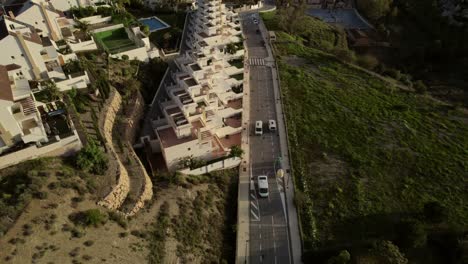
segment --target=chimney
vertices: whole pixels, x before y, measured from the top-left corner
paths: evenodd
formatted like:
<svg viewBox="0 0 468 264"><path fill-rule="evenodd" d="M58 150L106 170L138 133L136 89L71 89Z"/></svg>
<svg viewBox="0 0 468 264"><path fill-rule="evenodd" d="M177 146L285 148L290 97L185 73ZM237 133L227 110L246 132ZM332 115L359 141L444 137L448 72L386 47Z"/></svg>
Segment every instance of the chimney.
<svg viewBox="0 0 468 264"><path fill-rule="evenodd" d="M8 11L8 14L10 18L15 19L15 16L13 12L12 11Z"/></svg>

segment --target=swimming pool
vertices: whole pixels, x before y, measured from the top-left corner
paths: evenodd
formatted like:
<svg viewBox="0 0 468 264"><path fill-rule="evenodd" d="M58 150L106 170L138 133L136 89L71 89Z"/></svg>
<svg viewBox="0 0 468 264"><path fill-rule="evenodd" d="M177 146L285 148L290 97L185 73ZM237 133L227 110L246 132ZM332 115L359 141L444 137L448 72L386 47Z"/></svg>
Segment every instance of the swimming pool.
<svg viewBox="0 0 468 264"><path fill-rule="evenodd" d="M148 26L150 31L150 32L154 32L158 30L164 29L170 27L169 25L160 19L155 16L152 17L139 19L139 21L143 24Z"/></svg>

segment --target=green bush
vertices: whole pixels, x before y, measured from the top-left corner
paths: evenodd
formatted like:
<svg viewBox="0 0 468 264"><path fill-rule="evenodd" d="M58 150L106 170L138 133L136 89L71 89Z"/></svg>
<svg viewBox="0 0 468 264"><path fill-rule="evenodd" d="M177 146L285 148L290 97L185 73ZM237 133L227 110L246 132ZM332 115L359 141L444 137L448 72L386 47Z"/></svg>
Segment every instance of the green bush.
<svg viewBox="0 0 468 264"><path fill-rule="evenodd" d="M108 219L108 215L104 212L102 212L98 209L89 209L89 210L73 213L69 215L69 219L76 225L85 226L98 226L106 223Z"/></svg>
<svg viewBox="0 0 468 264"><path fill-rule="evenodd" d="M378 66L379 65L379 61L373 56L368 54L367 55L361 56L358 58L357 63L361 66L367 69L372 70Z"/></svg>
<svg viewBox="0 0 468 264"><path fill-rule="evenodd" d="M413 86L416 91L417 92L422 94L423 93L427 92L427 87L421 80L417 80L419 81L414 82L414 86Z"/></svg>
<svg viewBox="0 0 468 264"><path fill-rule="evenodd" d="M108 167L108 158L98 145L91 139L86 146L79 152L76 158L76 165L79 169L101 175L104 174Z"/></svg>

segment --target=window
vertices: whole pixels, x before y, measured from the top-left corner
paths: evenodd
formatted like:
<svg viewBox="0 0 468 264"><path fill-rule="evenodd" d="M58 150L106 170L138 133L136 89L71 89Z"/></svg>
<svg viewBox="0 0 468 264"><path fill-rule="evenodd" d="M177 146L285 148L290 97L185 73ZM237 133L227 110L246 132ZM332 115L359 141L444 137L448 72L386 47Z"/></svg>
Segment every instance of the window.
<svg viewBox="0 0 468 264"><path fill-rule="evenodd" d="M35 22L36 25L38 25L38 22Z"/></svg>
<svg viewBox="0 0 468 264"><path fill-rule="evenodd" d="M188 148L188 151L192 150L190 149L192 148Z"/></svg>
<svg viewBox="0 0 468 264"><path fill-rule="evenodd" d="M24 54L21 54L22 57L24 57Z"/></svg>
<svg viewBox="0 0 468 264"><path fill-rule="evenodd" d="M11 56L12 59L15 59L15 56Z"/></svg>
<svg viewBox="0 0 468 264"><path fill-rule="evenodd" d="M9 26L11 30L12 28L12 30L16 28L15 27L14 24L10 24Z"/></svg>

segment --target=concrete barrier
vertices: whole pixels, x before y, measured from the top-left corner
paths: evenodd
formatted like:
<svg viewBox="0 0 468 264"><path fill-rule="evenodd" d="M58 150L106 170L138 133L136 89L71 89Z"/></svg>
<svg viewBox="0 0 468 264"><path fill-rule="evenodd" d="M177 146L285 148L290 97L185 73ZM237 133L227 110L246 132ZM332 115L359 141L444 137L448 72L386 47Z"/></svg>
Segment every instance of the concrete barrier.
<svg viewBox="0 0 468 264"><path fill-rule="evenodd" d="M188 175L200 175L208 173L214 171L232 168L237 166L241 163L241 158L237 157L231 157L226 159L198 168L194 169L186 168L178 171L181 173Z"/></svg>

